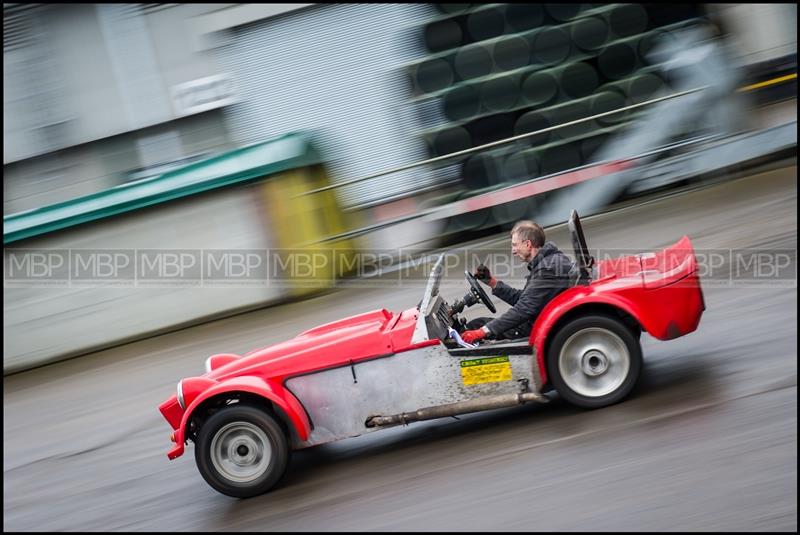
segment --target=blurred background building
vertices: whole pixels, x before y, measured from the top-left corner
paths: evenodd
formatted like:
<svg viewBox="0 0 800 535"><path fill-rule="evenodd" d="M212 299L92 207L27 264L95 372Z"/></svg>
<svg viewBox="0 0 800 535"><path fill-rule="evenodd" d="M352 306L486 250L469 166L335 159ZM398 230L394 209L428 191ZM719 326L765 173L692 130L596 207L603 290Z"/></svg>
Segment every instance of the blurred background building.
<svg viewBox="0 0 800 535"><path fill-rule="evenodd" d="M299 130L315 130L335 182L357 178L433 156L439 156L582 116L587 112L610 109L624 101L639 102L656 93L666 82L646 54L660 38L691 21L710 20L724 29L753 78L788 70L796 54L796 6L789 4L442 4L376 5L256 4L10 4L4 5L4 215L75 198L166 171L221 152ZM549 134L525 143L471 155L435 173L428 167L397 173L341 188L337 194L344 207L376 204L456 181L473 190L573 167L586 161L602 142L635 117L628 115Z"/></svg>
<svg viewBox="0 0 800 535"><path fill-rule="evenodd" d="M644 110L610 116L479 151L483 145L633 104L675 91L678 85L663 68L670 58L650 54L687 28L699 26L724 39L731 67L752 105L796 98L796 4L26 4L4 3L4 244L27 249L145 248L184 249L299 247L328 238L319 246L354 247L347 232L406 217L405 222L361 235L359 246L391 248L438 243L448 234L465 240L465 232L497 230L522 217L535 218L550 194L532 195L461 214L456 211L437 223L413 218L420 211L591 164L609 143L640 125ZM285 288L80 288L70 285L56 289L21 287L4 291L5 327L12 339L4 345L4 369L15 362L41 362L209 317L298 295ZM78 310L107 327L92 331L76 319ZM410 164L473 149L469 154L407 169ZM700 121L685 133L693 136L707 126ZM332 185L332 189L308 195L308 191Z"/></svg>
<svg viewBox="0 0 800 535"><path fill-rule="evenodd" d="M84 4L78 5L4 4L4 215L84 195L160 173L211 155L298 130L316 130L336 176L354 178L400 163L421 159L425 153L414 137L399 67L420 54L410 30L431 17L431 5L197 4ZM420 184L409 184L402 174L382 183L368 183L342 192L345 204L360 203L418 190Z"/></svg>

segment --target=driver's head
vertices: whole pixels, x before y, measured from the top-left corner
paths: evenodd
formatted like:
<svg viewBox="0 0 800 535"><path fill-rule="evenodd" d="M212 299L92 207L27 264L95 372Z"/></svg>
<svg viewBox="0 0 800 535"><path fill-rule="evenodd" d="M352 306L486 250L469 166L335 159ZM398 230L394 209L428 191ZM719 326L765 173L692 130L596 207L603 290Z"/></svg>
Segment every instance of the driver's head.
<svg viewBox="0 0 800 535"><path fill-rule="evenodd" d="M545 232L539 225L531 221L525 220L517 223L513 228L511 232L511 236L512 254L527 263L534 257L545 242Z"/></svg>

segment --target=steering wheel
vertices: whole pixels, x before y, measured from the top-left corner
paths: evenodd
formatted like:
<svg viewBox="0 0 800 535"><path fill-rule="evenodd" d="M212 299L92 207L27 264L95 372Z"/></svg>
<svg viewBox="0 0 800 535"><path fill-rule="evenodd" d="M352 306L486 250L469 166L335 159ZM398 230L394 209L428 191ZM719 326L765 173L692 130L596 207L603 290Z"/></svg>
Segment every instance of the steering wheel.
<svg viewBox="0 0 800 535"><path fill-rule="evenodd" d="M491 300L480 285L473 275L467 271L465 271L465 276L470 285L470 290L476 298L477 297L492 313L496 313L496 308Z"/></svg>

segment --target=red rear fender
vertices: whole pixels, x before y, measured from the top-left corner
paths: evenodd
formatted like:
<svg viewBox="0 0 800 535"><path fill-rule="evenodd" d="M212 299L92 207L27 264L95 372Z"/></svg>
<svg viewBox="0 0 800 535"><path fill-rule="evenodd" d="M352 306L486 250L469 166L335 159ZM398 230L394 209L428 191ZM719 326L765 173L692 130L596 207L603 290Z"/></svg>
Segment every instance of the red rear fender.
<svg viewBox="0 0 800 535"><path fill-rule="evenodd" d="M551 301L542 311L537 318L530 335L530 343L534 347L539 368L541 372L542 381L546 383L547 377L545 360L546 352L546 342L553 334L553 330L563 320L567 321L572 317L583 312L587 314L605 310L610 311L617 310L632 317L641 324L639 309L636 303L626 298L623 292L615 293L596 293L591 286L578 286L564 291ZM643 291L640 287L638 291Z"/></svg>
<svg viewBox="0 0 800 535"><path fill-rule="evenodd" d="M656 253L640 255L644 285L646 289L651 290L660 288L675 283L697 271L697 263L692 244L688 236L685 236L675 244Z"/></svg>
<svg viewBox="0 0 800 535"><path fill-rule="evenodd" d="M696 330L705 307L702 290L697 272L697 261L689 238L685 236L675 244L658 252L638 256L641 262L641 271L633 273L636 263L624 258L606 265L605 278L594 281L590 285L571 288L561 293L544 308L537 319L532 330L530 340L535 349L543 380L546 380L545 358L546 342L560 325L580 314L607 313L630 317L645 331L657 339L668 340L687 334Z"/></svg>

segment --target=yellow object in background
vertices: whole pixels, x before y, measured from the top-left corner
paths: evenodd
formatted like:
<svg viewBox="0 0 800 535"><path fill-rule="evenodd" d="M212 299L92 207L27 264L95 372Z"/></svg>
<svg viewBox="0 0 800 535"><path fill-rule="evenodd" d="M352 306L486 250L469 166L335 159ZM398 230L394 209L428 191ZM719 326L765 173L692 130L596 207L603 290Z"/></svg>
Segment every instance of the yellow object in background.
<svg viewBox="0 0 800 535"><path fill-rule="evenodd" d="M344 214L340 209L333 190L327 190L308 195L302 193L330 184L324 165L319 164L292 169L272 175L258 186L265 209L265 224L269 227L267 231L278 248L271 250L270 278L273 284L286 285L295 296L334 286L337 278L345 276L355 267L355 247L352 239L321 242L323 238L343 233L348 229Z"/></svg>

